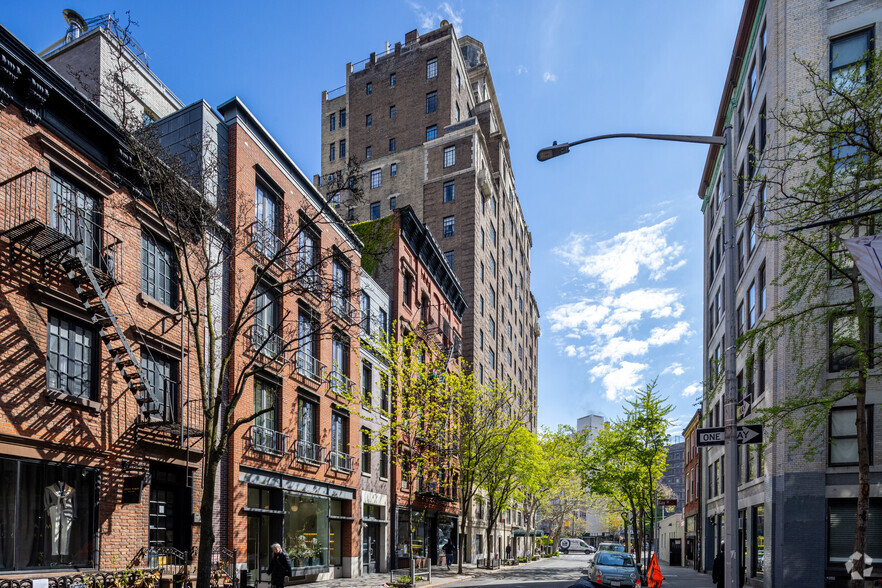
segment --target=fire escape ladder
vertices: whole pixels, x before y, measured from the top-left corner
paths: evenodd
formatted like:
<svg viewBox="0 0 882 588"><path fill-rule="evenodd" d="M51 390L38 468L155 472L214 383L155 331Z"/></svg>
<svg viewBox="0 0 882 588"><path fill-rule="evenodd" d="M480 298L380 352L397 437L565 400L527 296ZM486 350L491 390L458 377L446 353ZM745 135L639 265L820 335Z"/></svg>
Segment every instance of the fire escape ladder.
<svg viewBox="0 0 882 588"><path fill-rule="evenodd" d="M109 303L102 287L112 285L112 277L108 276L100 278L80 253L76 253L63 262L63 266L77 293L92 321L99 328L99 335L129 389L134 395L139 406L142 417L149 422L153 416L161 413L162 400L156 396L118 320Z"/></svg>

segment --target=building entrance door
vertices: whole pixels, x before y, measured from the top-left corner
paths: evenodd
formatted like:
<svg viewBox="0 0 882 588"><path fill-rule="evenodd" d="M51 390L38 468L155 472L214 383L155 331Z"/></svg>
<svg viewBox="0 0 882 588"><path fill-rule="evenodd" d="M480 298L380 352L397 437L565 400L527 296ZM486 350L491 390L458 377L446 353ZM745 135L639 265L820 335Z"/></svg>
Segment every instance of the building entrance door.
<svg viewBox="0 0 882 588"><path fill-rule="evenodd" d="M247 527L246 558L248 573L248 586L260 587L260 570L269 567L270 552L270 517L267 513L259 515L249 515L247 519Z"/></svg>
<svg viewBox="0 0 882 588"><path fill-rule="evenodd" d="M380 525L376 523L367 523L364 528L363 533L362 550L363 570L364 574L377 573L377 568L376 562L379 551Z"/></svg>

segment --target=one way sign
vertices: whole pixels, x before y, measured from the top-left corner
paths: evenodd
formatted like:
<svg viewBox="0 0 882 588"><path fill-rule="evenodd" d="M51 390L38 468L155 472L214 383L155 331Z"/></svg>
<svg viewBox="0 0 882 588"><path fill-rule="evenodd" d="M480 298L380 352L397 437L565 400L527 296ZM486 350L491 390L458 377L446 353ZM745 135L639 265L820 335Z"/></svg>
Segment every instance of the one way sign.
<svg viewBox="0 0 882 588"><path fill-rule="evenodd" d="M724 445L725 441L725 427L715 427L711 428L698 429L697 432L698 437L697 442L697 446L709 446ZM739 445L744 444L754 444L763 442L763 429L761 424L746 425L738 426L737 431L737 442Z"/></svg>

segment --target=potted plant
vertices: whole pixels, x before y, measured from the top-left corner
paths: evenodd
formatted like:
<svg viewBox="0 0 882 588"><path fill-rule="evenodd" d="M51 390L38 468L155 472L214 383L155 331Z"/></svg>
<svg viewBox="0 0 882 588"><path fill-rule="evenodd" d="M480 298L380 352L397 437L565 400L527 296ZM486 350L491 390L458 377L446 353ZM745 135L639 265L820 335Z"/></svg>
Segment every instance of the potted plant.
<svg viewBox="0 0 882 588"><path fill-rule="evenodd" d="M288 555L293 563L293 567L304 567L304 560L312 557L312 550L304 534L300 533L295 536L292 544L288 549Z"/></svg>
<svg viewBox="0 0 882 588"><path fill-rule="evenodd" d="M311 560L311 565L322 565L323 546L320 540L317 537L312 539L310 548L311 546L312 555L310 556Z"/></svg>

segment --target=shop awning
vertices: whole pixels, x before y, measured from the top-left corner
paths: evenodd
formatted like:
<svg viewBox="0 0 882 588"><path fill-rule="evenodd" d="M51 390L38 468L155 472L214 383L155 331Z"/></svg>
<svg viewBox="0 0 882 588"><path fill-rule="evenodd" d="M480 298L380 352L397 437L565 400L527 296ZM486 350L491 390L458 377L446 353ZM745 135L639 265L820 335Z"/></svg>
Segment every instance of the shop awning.
<svg viewBox="0 0 882 588"><path fill-rule="evenodd" d="M529 535L534 537L538 537L545 536L544 531L534 529L529 531ZM527 531L523 529L516 529L513 533L514 536L518 537L527 535Z"/></svg>

